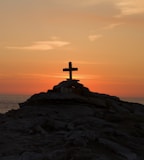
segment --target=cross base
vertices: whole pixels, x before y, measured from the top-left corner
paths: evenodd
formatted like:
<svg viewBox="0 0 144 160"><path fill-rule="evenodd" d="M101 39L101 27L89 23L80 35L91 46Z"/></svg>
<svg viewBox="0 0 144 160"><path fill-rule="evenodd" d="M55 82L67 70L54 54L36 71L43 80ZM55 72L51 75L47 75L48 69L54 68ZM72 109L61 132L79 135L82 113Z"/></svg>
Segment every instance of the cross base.
<svg viewBox="0 0 144 160"><path fill-rule="evenodd" d="M76 81L77 82L81 80L73 79L69 79L68 77L67 81Z"/></svg>

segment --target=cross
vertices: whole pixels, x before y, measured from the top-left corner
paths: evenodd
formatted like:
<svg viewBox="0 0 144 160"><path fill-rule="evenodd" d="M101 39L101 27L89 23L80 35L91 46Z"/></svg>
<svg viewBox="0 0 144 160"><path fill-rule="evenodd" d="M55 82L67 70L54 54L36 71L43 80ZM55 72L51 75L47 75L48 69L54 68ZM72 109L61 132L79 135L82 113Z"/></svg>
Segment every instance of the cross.
<svg viewBox="0 0 144 160"><path fill-rule="evenodd" d="M72 71L77 71L79 69L77 68L73 68L72 66L72 62L69 62L69 68L64 68L63 71L69 71L69 79L67 80L72 80Z"/></svg>

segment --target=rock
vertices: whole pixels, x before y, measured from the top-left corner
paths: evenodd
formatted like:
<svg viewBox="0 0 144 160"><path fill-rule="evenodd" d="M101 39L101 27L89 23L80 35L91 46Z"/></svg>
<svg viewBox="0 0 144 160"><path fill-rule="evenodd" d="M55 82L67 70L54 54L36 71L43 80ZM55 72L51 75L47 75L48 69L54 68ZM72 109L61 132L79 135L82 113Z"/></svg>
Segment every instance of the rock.
<svg viewBox="0 0 144 160"><path fill-rule="evenodd" d="M128 160L137 160L137 155L129 150L129 149L123 146L121 146L121 145L111 141L112 140L103 139L105 138L100 138L99 141L99 143L103 144L104 146L109 147L107 148L111 150L117 154L118 154Z"/></svg>
<svg viewBox="0 0 144 160"><path fill-rule="evenodd" d="M86 148L81 148L83 149L79 149L79 151L75 153L72 157L73 159L78 160L92 160L95 155L90 149Z"/></svg>
<svg viewBox="0 0 144 160"><path fill-rule="evenodd" d="M16 155L12 156L5 156L0 158L2 160L21 160L20 157L21 156L17 156Z"/></svg>
<svg viewBox="0 0 144 160"><path fill-rule="evenodd" d="M95 141L96 140L98 135L93 131L85 130L75 130L77 131L72 131L69 133L68 134L66 138L66 142L70 144L76 145L77 146L87 146L88 143L92 141Z"/></svg>
<svg viewBox="0 0 144 160"><path fill-rule="evenodd" d="M144 159L144 105L122 101L117 97L98 93L94 93L75 80L68 80L60 83L47 92L32 95L26 102L20 104L20 108L0 115L0 160L35 160L39 159L44 160L78 160L82 159L95 160L110 160L114 159L125 160L140 160Z"/></svg>
<svg viewBox="0 0 144 160"><path fill-rule="evenodd" d="M39 160L44 158L44 156L42 154L34 152L26 152L22 153L22 155L20 156L20 160Z"/></svg>
<svg viewBox="0 0 144 160"><path fill-rule="evenodd" d="M48 160L62 160L66 159L66 155L65 151L61 149L62 150L56 150L51 153L50 153L48 158L50 159Z"/></svg>
<svg viewBox="0 0 144 160"><path fill-rule="evenodd" d="M118 112L122 114L123 113L130 113L130 111L125 107L123 107L121 102L119 103L116 101L111 101L113 100L107 102L107 103L110 107L110 108L116 112Z"/></svg>
<svg viewBox="0 0 144 160"><path fill-rule="evenodd" d="M83 86L82 84L78 83L78 81L76 80L67 80L69 81L64 81L53 87L53 92L68 93L72 93L72 92L79 95L88 95L90 93L89 89Z"/></svg>

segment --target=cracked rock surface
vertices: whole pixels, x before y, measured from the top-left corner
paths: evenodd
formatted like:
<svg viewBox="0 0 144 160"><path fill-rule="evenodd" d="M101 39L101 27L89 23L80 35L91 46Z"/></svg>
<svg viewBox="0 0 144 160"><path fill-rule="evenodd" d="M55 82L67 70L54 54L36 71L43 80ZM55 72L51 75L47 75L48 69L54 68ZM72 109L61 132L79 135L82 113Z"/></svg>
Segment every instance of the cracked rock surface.
<svg viewBox="0 0 144 160"><path fill-rule="evenodd" d="M31 97L25 102L23 103L21 108L16 110L12 110L4 114L0 114L0 160L110 160L114 159L119 160L144 160L144 106L140 104L121 101L119 98L103 94L93 93L86 89L82 85L76 84L79 82L74 82L76 87L76 92L70 92L70 88L69 90L63 88L61 93L61 87L54 87L53 91L49 91L45 93L36 94ZM60 86L65 87L65 83L61 83ZM71 85L66 84L69 88Z"/></svg>

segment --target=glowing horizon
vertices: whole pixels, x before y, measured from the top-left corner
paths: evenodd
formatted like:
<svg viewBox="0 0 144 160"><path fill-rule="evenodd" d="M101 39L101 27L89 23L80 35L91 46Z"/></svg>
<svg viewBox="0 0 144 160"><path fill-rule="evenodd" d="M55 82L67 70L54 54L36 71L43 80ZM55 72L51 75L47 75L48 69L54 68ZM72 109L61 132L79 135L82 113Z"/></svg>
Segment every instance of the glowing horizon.
<svg viewBox="0 0 144 160"><path fill-rule="evenodd" d="M79 71L74 73L74 78L79 79L81 83L92 91L119 96L144 96L144 76L143 72L144 68L144 49L143 45L144 39L144 2L141 0L137 1L131 0L83 0L83 2L78 2L74 0L66 1L68 0L55 0L51 1L40 0L36 1L32 0L28 1L22 0L21 1L15 0L14 1L6 0L0 2L0 8L1 12L0 17L1 22L0 39L0 94L32 94L36 92L46 91L61 81L65 80L68 75L62 72L62 69L67 66L68 61L72 61L74 66L79 68Z"/></svg>

